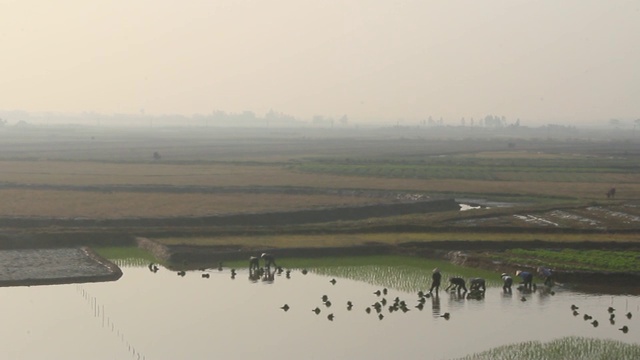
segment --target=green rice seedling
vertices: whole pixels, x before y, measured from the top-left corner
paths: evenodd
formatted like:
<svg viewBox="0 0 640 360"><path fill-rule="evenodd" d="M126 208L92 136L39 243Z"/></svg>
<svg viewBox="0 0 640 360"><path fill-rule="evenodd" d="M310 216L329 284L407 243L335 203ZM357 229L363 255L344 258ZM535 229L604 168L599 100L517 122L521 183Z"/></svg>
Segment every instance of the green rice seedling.
<svg viewBox="0 0 640 360"><path fill-rule="evenodd" d="M532 341L498 347L482 352L466 356L457 360L537 360L543 359L548 360L607 360L611 359L622 360L631 360L640 358L640 345L636 344L630 344L608 339L601 339L578 337L565 337L545 343L536 341Z"/></svg>

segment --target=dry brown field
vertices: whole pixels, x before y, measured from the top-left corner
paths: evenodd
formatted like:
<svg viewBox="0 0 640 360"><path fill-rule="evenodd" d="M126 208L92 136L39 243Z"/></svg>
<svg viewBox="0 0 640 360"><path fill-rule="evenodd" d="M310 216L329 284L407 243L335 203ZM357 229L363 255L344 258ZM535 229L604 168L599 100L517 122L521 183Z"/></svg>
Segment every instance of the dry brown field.
<svg viewBox="0 0 640 360"><path fill-rule="evenodd" d="M108 217L134 216L143 217L166 216L199 216L228 213L285 210L322 206L337 206L372 203L379 201L369 197L284 193L278 194L242 193L243 189L271 187L287 188L296 187L326 190L378 190L432 194L450 194L463 197L483 197L490 196L538 198L562 198L575 201L603 201L607 185L588 182L510 181L497 181L454 179L417 179L370 177L304 173L278 165L221 164L217 163L192 165L186 164L143 164L61 161L0 161L0 184L7 184L0 191L3 200L0 204L0 216L29 216ZM618 199L640 199L640 174L620 175L625 180L617 187ZM233 194L197 192L168 193L144 190L154 185L186 189L199 188L232 188L238 190Z"/></svg>
<svg viewBox="0 0 640 360"><path fill-rule="evenodd" d="M511 202L519 205L507 210L490 209L468 214L431 214L374 219L343 224L326 224L327 229L352 229L374 225L427 225L442 226L438 239L457 237L446 229L457 227L482 226L482 222L464 222L464 218L474 218L486 213L490 226L536 226L512 215L522 211L551 211L555 208L576 207L560 225L570 230L572 224L600 213L580 209L591 205L604 206L637 205L640 201L640 150L637 141L606 139L597 141L578 139L555 140L511 137L466 138L429 137L427 132L417 134L413 129L340 132L301 130L263 132L259 130L190 130L172 129L127 131L83 127L78 129L40 128L18 132L0 131L0 218L82 218L97 219L199 217L227 214L275 212L408 201L406 195L418 194L424 198L465 198ZM435 239L428 234L386 234L306 236L303 243L326 245L378 242L389 243ZM612 223L627 230L635 227L634 211L617 209L632 220L622 219L612 211L599 217L612 216L602 227ZM272 237L241 237L192 238L193 243L225 241L271 243ZM484 240L511 238L516 239L539 239L545 235L474 235L466 230L461 238ZM302 239L293 235L279 240L279 244L299 244ZM372 171L362 174L343 172L353 165ZM604 194L613 185L618 190L615 199L606 199ZM403 169L424 171L424 177L407 176ZM566 241L579 241L585 236L573 238L567 234ZM598 235L598 241L609 241L608 235ZM547 218L555 221L559 214L552 213ZM162 155L160 159L153 160L154 151ZM321 231L322 225L314 225L314 231Z"/></svg>

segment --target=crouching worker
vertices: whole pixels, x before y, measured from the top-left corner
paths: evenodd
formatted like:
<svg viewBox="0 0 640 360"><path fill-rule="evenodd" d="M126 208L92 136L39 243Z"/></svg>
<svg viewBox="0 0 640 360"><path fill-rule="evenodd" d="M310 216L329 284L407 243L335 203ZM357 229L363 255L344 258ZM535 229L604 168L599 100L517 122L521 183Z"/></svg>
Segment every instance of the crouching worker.
<svg viewBox="0 0 640 360"><path fill-rule="evenodd" d="M533 274L529 272L525 271L523 271L518 270L515 274L523 279L522 284L524 286L524 290L532 291Z"/></svg>
<svg viewBox="0 0 640 360"><path fill-rule="evenodd" d="M275 267L277 267L274 256L268 253L262 253L261 258L264 260L265 264L264 263L265 268L270 269L272 264Z"/></svg>
<svg viewBox="0 0 640 360"><path fill-rule="evenodd" d="M468 291L465 284L465 280L463 278L457 277L451 277L449 280L449 284L445 291L449 291L449 289L452 289L455 293L456 289L459 296L461 293L461 289L464 290L464 294Z"/></svg>
<svg viewBox="0 0 640 360"><path fill-rule="evenodd" d="M259 268L259 258L256 256L251 256L250 259L249 266L250 264L249 269L251 271L260 269Z"/></svg>
<svg viewBox="0 0 640 360"><path fill-rule="evenodd" d="M472 278L469 282L470 286L469 287L469 292L466 297L468 299L474 299L479 300L483 299L486 289L485 280L481 278Z"/></svg>
<svg viewBox="0 0 640 360"><path fill-rule="evenodd" d="M544 285L548 287L552 287L554 284L553 274L551 270L548 268L542 267L538 267L537 270L538 274L545 279L544 281Z"/></svg>
<svg viewBox="0 0 640 360"><path fill-rule="evenodd" d="M474 278L470 279L470 284L469 288L471 292L475 290L480 291L484 293L486 289L485 279L481 278Z"/></svg>
<svg viewBox="0 0 640 360"><path fill-rule="evenodd" d="M513 280L511 276L510 276L506 273L502 273L501 276L501 278L503 282L503 291L510 294L512 291L511 286L512 288Z"/></svg>

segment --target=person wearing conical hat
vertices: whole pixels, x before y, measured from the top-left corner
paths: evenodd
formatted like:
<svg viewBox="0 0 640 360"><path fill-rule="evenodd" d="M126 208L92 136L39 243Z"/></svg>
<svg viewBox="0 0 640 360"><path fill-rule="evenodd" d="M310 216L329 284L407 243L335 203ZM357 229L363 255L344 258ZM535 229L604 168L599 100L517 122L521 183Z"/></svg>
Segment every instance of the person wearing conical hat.
<svg viewBox="0 0 640 360"><path fill-rule="evenodd" d="M435 268L432 272L432 284L430 289L429 292L430 294L435 288L435 295L438 296L438 293L441 282L441 274L439 268Z"/></svg>
<svg viewBox="0 0 640 360"><path fill-rule="evenodd" d="M522 283L524 286L524 288L530 291L532 290L533 274L529 272L525 271L523 271L518 270L515 274L523 279Z"/></svg>

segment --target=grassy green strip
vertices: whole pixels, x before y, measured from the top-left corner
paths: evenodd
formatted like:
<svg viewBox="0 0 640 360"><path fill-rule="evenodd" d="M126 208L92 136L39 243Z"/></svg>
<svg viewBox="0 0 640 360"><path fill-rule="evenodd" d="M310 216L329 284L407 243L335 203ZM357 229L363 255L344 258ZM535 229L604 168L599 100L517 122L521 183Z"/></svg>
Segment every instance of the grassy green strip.
<svg viewBox="0 0 640 360"><path fill-rule="evenodd" d="M634 272L640 271L640 262L637 261L640 257L640 251L627 250L623 251L591 250L583 250L565 249L556 251L552 250L538 249L533 250L523 249L512 249L498 255L495 255L494 258L512 263L517 263L533 265L543 265L558 269L605 271Z"/></svg>

